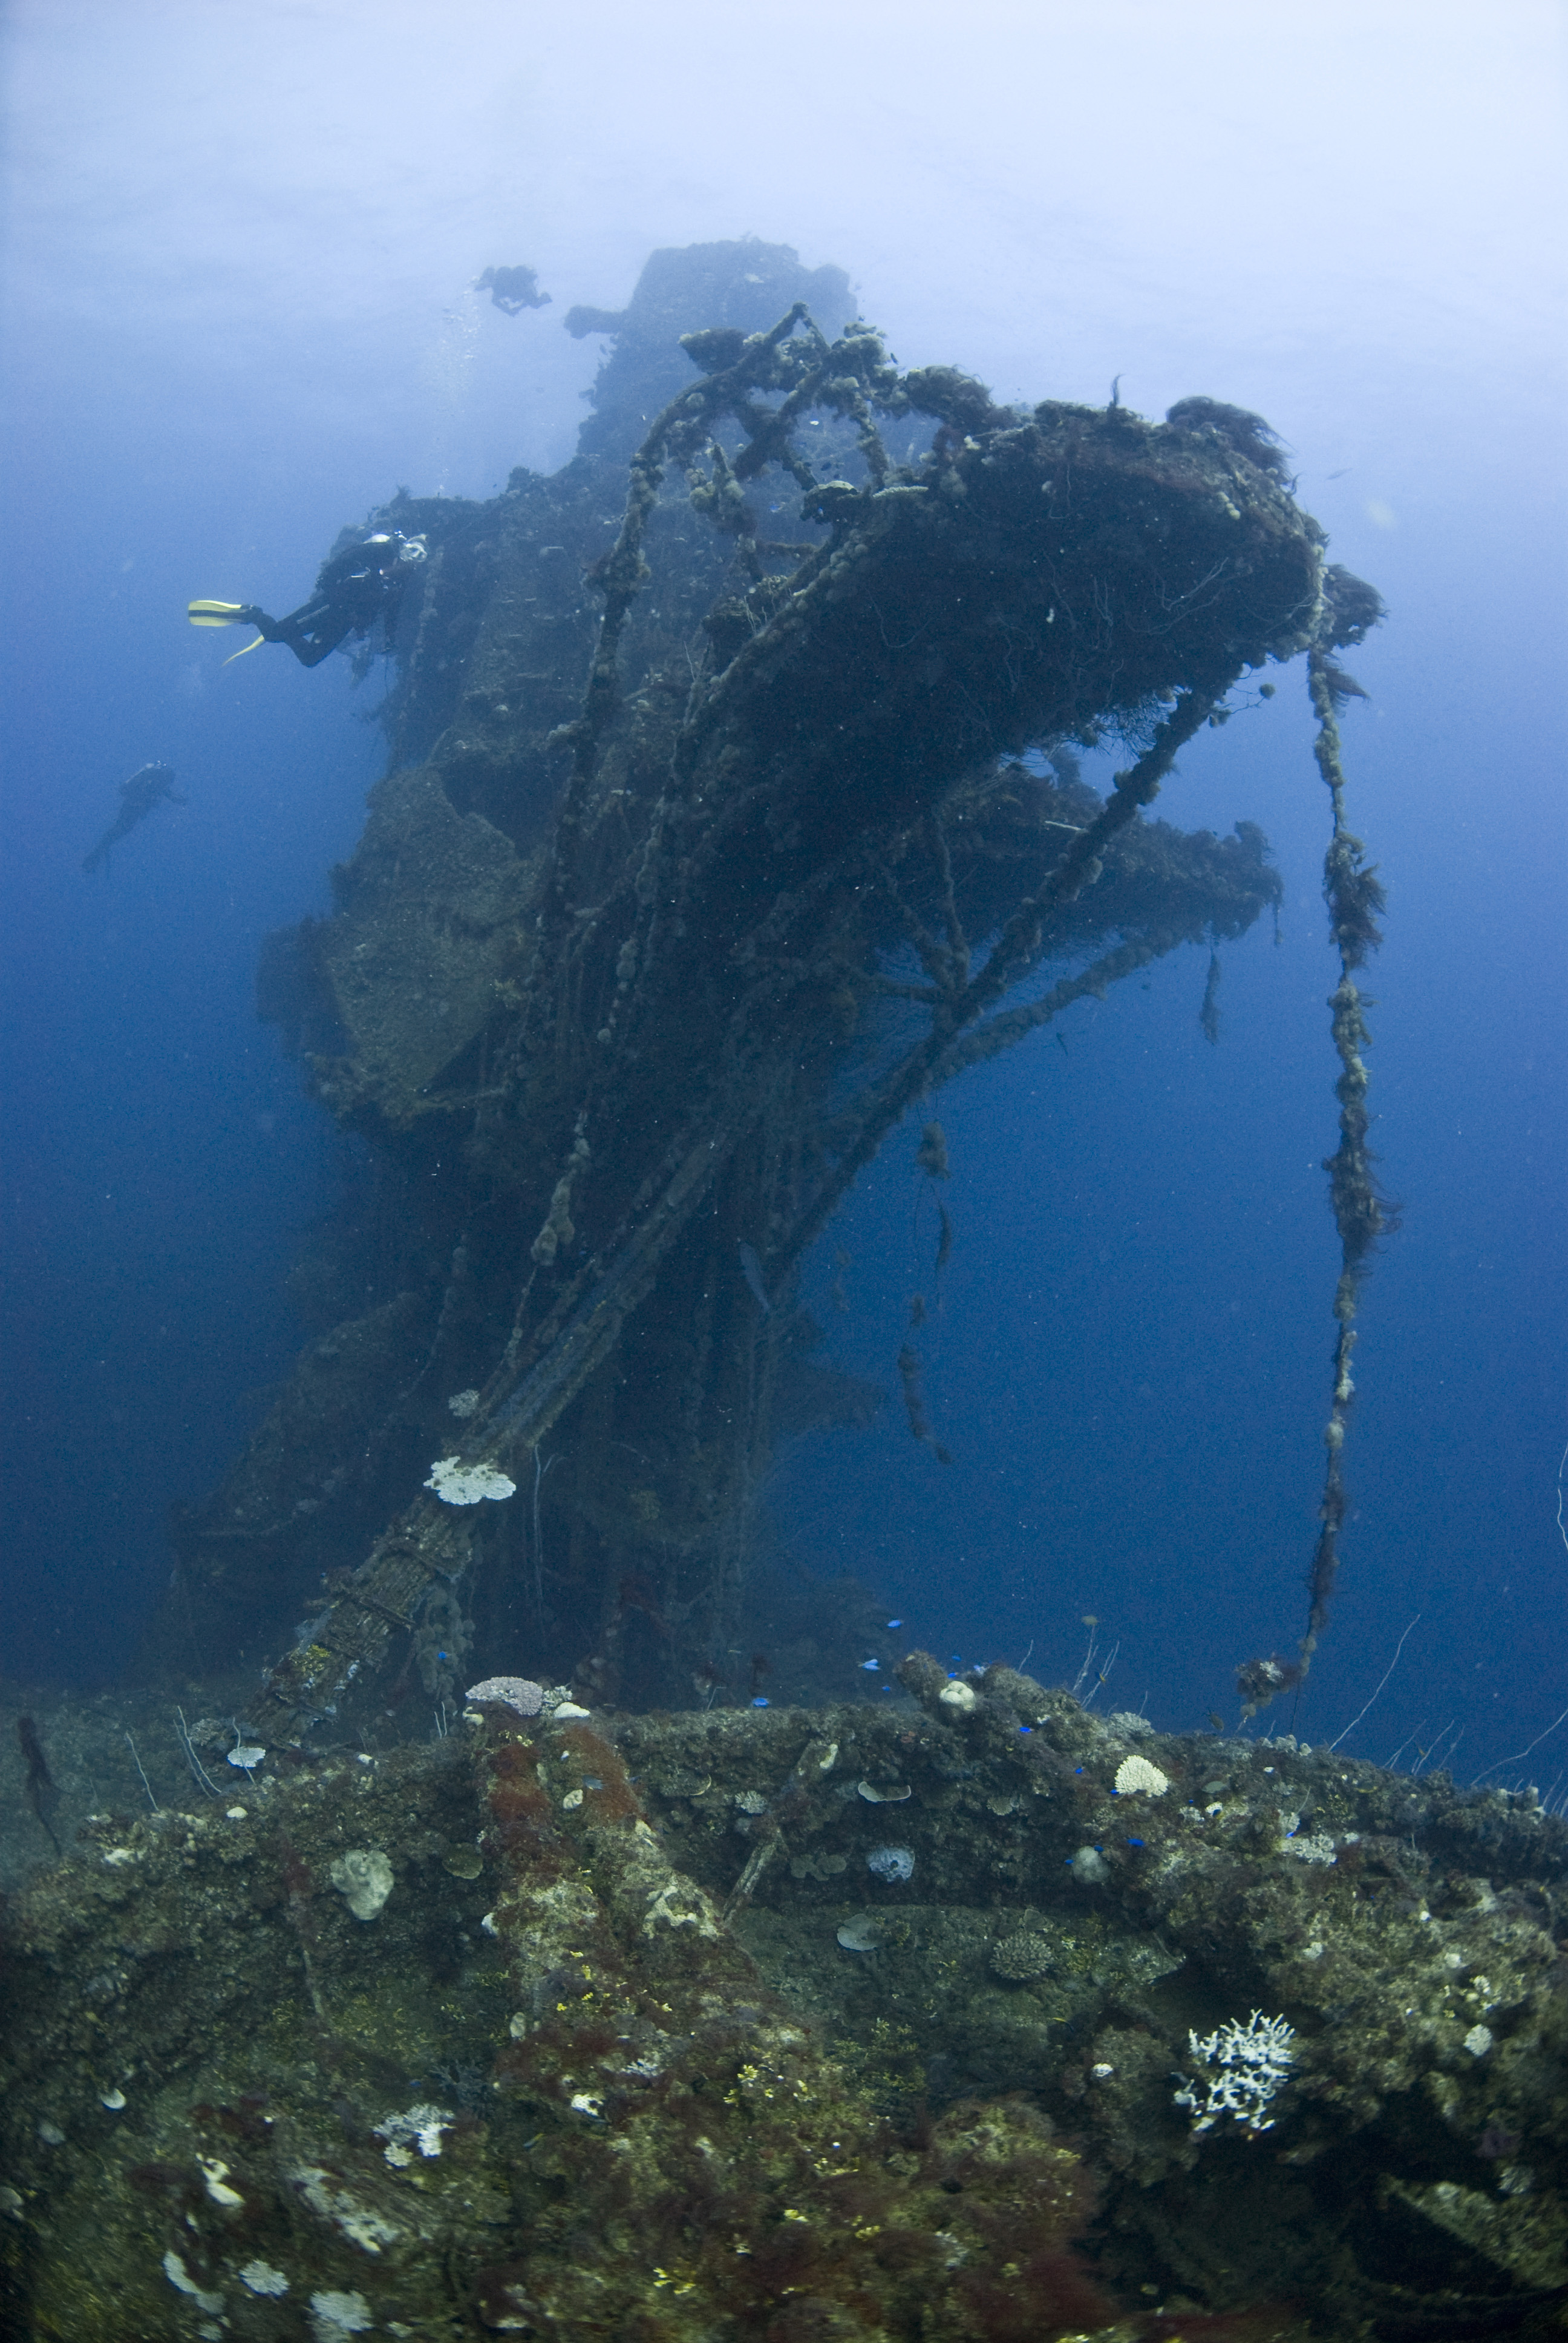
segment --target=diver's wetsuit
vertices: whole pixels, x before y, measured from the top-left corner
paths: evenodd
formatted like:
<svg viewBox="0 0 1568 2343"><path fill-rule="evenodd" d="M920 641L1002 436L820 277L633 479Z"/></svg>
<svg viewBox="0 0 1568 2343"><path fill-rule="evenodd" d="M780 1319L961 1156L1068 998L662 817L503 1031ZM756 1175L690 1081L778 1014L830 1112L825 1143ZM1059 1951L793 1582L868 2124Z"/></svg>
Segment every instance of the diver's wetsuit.
<svg viewBox="0 0 1568 2343"><path fill-rule="evenodd" d="M378 617L393 618L407 573L426 554L422 541L384 532L349 547L325 563L311 598L296 611L280 619L272 618L256 606L245 606L240 617L257 628L264 640L285 643L304 667L314 668L350 635L367 631Z"/></svg>

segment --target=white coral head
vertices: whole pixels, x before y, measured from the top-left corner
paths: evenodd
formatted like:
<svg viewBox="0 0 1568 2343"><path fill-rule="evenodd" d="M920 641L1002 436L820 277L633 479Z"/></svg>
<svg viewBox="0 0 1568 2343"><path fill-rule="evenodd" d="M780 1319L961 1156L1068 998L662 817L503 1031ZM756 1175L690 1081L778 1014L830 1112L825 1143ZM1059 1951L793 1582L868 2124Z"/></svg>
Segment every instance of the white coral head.
<svg viewBox="0 0 1568 2343"><path fill-rule="evenodd" d="M430 1489L447 1504L468 1506L485 1500L501 1501L516 1493L517 1483L491 1464L482 1462L469 1463L456 1455L435 1462L424 1486Z"/></svg>
<svg viewBox="0 0 1568 2343"><path fill-rule="evenodd" d="M1119 1795L1162 1795L1170 1787L1170 1779L1161 1769L1141 1755L1133 1754L1125 1757L1118 1767L1114 1785Z"/></svg>
<svg viewBox="0 0 1568 2343"><path fill-rule="evenodd" d="M469 1701L508 1706L520 1715L537 1715L544 1705L545 1688L536 1681L515 1676L498 1676L486 1679L467 1688L466 1698Z"/></svg>

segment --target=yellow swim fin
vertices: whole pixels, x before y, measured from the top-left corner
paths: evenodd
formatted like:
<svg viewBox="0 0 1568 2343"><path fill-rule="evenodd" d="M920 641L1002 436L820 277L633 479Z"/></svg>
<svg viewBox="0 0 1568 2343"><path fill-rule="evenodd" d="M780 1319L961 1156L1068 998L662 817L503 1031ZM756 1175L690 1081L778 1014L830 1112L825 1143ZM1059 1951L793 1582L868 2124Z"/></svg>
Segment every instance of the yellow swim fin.
<svg viewBox="0 0 1568 2343"><path fill-rule="evenodd" d="M254 606L203 598L190 601L187 606L188 621L196 627L223 627L234 624L256 624L256 613ZM252 642L244 646L221 664L226 665L258 647L266 638L259 632Z"/></svg>

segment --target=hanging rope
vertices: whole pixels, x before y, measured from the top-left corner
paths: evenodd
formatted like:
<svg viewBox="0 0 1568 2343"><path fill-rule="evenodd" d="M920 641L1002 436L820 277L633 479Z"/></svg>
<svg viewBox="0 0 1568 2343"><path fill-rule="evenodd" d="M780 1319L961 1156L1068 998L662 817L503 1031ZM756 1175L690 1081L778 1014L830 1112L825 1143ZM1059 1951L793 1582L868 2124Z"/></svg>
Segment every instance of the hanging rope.
<svg viewBox="0 0 1568 2343"><path fill-rule="evenodd" d="M1340 980L1330 1001L1332 1040L1342 1065L1334 1091L1340 1104L1338 1148L1324 1162L1342 1254L1332 1309L1337 1323L1331 1410L1323 1434L1326 1460L1319 1532L1309 1575L1309 1614L1295 1663L1274 1657L1250 1661L1238 1671L1237 1682L1247 1717L1305 1678L1324 1624L1338 1568L1338 1537L1349 1506L1341 1462L1354 1386L1352 1372L1360 1284L1380 1238L1398 1225L1396 1216L1378 1193L1367 1137L1369 1078L1363 1054L1372 1040L1362 1011L1370 1004L1353 977L1382 939L1377 923L1386 900L1374 867L1365 864L1363 842L1346 825L1339 713L1349 699L1367 696L1321 645L1309 652L1309 689L1318 728L1313 756L1332 799L1332 831L1325 857L1323 890L1340 961Z"/></svg>

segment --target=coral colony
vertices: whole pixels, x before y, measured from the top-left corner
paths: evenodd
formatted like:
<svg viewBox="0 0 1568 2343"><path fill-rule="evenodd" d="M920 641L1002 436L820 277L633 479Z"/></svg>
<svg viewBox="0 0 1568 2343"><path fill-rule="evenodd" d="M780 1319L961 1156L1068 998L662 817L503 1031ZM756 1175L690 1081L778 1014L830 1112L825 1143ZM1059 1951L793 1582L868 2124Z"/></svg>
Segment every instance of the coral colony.
<svg viewBox="0 0 1568 2343"><path fill-rule="evenodd" d="M1255 2009L1245 2026L1232 2019L1204 2038L1189 2031L1191 2055L1211 2071L1193 2081L1179 2076L1182 2087L1173 2095L1175 2104L1190 2109L1194 2137L1208 2132L1226 2115L1233 2117L1241 2128L1256 2134L1272 2129L1274 2119L1264 2112L1290 2074L1295 2056L1293 2030L1281 2016L1266 2017ZM1196 2093L1201 2084L1206 2094L1201 2106Z"/></svg>

